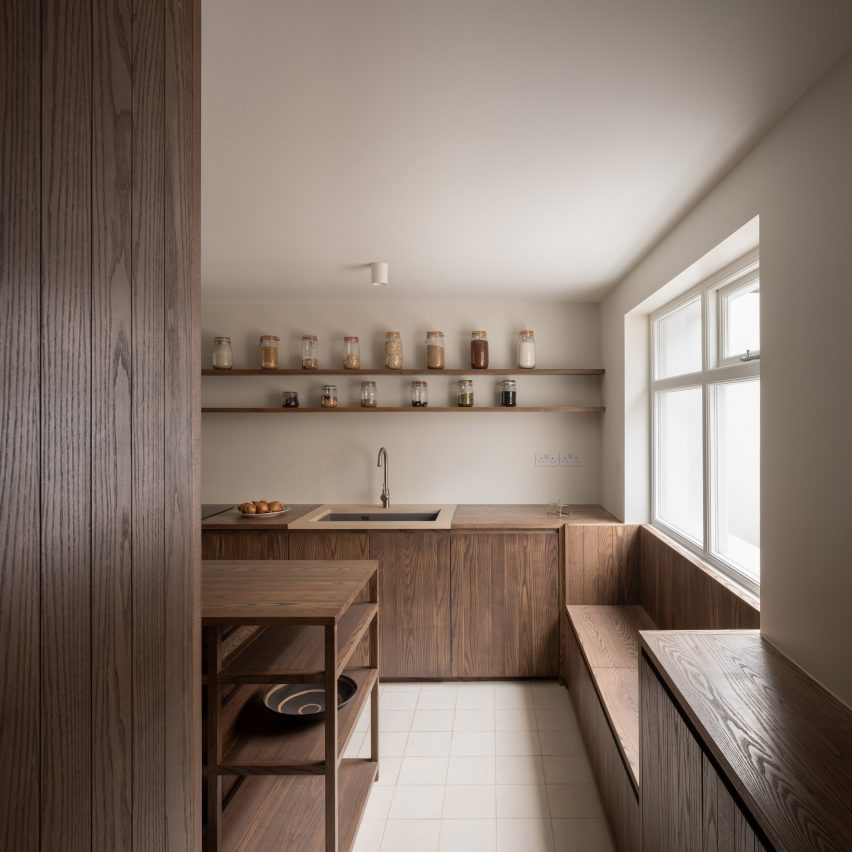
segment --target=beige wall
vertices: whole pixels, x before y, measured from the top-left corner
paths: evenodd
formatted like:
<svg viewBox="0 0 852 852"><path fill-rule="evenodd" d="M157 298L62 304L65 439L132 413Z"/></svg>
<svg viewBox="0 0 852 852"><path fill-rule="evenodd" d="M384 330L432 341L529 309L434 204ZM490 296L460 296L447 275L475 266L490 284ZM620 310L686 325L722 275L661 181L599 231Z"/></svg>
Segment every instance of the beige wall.
<svg viewBox="0 0 852 852"><path fill-rule="evenodd" d="M229 502L266 496L292 502L377 501L382 486L375 458L381 445L389 448L391 498L397 502L546 502L559 499L575 502L600 501L600 415L468 413L455 414L310 415L282 416L205 414L202 419L203 452L202 501ZM375 302L354 304L204 305L202 313L204 363L208 365L213 335L232 336L236 366L257 365L257 336L266 332L282 337L282 366L297 367L300 334L318 334L320 366L342 366L342 336L353 333L361 338L363 367L381 365L383 332L390 327L403 333L406 367L425 363L425 330L435 328L446 332L448 368L469 366L469 330L482 327L489 332L491 364L496 367L514 365L517 330L528 326L536 332L538 366L600 367L598 305L551 303L483 304L419 304L386 302L388 291L375 291ZM298 389L303 405L317 405L321 383L336 380L342 405L358 405L359 377L263 377L252 378L204 378L202 392L204 405L280 405L282 389ZM518 373L519 404L601 404L599 378L535 377ZM410 377L379 378L379 405L410 405ZM450 405L458 377L427 374L431 405ZM568 468L535 468L534 452L578 452L583 466ZM472 374L477 405L490 404L498 378Z"/></svg>
<svg viewBox="0 0 852 852"><path fill-rule="evenodd" d="M604 396L607 407L603 432L603 500L610 509L631 521L644 521L641 495L631 494L630 481L645 476L648 461L631 448L629 428L630 382L625 386L625 367L636 355L624 349L625 319L634 308L754 217L760 215L762 321L761 466L762 542L761 627L763 634L847 703L852 705L852 671L847 654L852 644L852 524L848 502L852 478L852 334L852 54L848 53L682 221L602 304L602 340L607 373Z"/></svg>

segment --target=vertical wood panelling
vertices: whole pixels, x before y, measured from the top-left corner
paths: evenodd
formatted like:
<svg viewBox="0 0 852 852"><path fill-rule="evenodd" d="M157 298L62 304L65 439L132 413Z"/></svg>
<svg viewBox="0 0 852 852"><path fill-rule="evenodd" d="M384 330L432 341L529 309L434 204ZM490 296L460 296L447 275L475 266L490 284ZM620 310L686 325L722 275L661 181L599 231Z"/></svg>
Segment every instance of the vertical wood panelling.
<svg viewBox="0 0 852 852"><path fill-rule="evenodd" d="M94 234L92 264L92 510L97 522L97 533L92 539L92 730L98 732L92 743L92 848L104 852L131 848L132 776L132 727L133 721L131 607L132 570L131 547L132 486L131 451L131 381L130 348L132 318L131 311L131 21L129 3L95 0L93 23L92 213Z"/></svg>
<svg viewBox="0 0 852 852"><path fill-rule="evenodd" d="M498 592L492 585L492 534L452 533L451 538L451 565L452 677L500 676L505 668L502 657L502 638L494 634L500 631L498 606L502 611L502 602L495 599L495 593L502 593L502 583Z"/></svg>
<svg viewBox="0 0 852 852"><path fill-rule="evenodd" d="M638 525L612 524L586 524L570 523L564 528L566 563L565 594L567 604L604 605L626 605L639 603L639 556L640 552L639 529Z"/></svg>
<svg viewBox="0 0 852 852"><path fill-rule="evenodd" d="M53 700L41 704L41 771L44 778L61 778L63 783L45 783L41 790L41 849L87 850L90 846L91 816L91 480L91 280L92 276L91 163L91 0L46 0L42 4L42 156L41 395L42 411L41 478L42 556L41 567L41 688L43 696L61 696L63 713L56 713Z"/></svg>
<svg viewBox="0 0 852 852"><path fill-rule="evenodd" d="M0 761L9 791L0 797L0 845L26 852L39 848L39 635L40 515L38 510L40 433L39 367L40 281L40 75L41 37L39 4L26 0L7 0L0 13L0 189L0 351L4 368L0 377L0 613L0 646L4 658L0 671Z"/></svg>

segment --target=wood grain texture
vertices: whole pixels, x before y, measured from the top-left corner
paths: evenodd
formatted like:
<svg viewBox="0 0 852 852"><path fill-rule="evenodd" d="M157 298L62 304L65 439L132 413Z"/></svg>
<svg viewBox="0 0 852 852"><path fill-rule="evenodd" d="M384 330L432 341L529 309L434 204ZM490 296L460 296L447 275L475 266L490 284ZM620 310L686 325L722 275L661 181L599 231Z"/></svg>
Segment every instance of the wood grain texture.
<svg viewBox="0 0 852 852"><path fill-rule="evenodd" d="M288 503L287 506L289 510L286 514L271 518L257 517L245 518L237 511L224 511L202 521L202 530L239 530L252 531L274 529L286 530L289 524L315 509L319 508L319 504L298 504ZM257 499L258 495L255 495L253 499Z"/></svg>
<svg viewBox="0 0 852 852"><path fill-rule="evenodd" d="M305 415L314 414L331 415L360 414L375 416L385 413L408 413L420 416L430 414L461 414L470 416L476 413L493 413L510 414L539 413L591 414L604 412L604 406L556 406L478 407L474 408L456 407L415 407L411 406L401 407L391 407L387 406L371 408L355 407L339 407L335 408L309 407L290 408L276 407L203 407L200 412L211 414L241 414L248 413L286 415Z"/></svg>
<svg viewBox="0 0 852 852"><path fill-rule="evenodd" d="M133 780L132 775L133 688L132 601L132 376L131 353L132 325L131 163L132 119L132 26L129 0L95 0L93 9L92 148L92 202L93 230L100 238L93 241L91 370L92 388L92 511L99 527L92 539L92 729L99 734L92 739L92 805L91 848L116 851L132 847Z"/></svg>
<svg viewBox="0 0 852 852"><path fill-rule="evenodd" d="M846 850L852 846L852 712L815 683L754 631L647 633L642 646L691 724L695 734L731 787L744 811L750 815L772 848L783 850Z"/></svg>
<svg viewBox="0 0 852 852"><path fill-rule="evenodd" d="M587 523L571 522L566 529L565 553L566 557L566 600L568 604L622 605L639 603L638 561L639 557L639 525L627 525L616 523Z"/></svg>
<svg viewBox="0 0 852 852"><path fill-rule="evenodd" d="M641 852L640 812L639 801L622 756L619 752L610 724L602 709L600 700L573 632L569 629L566 638L566 647L569 690L589 758L599 789L604 809L618 849L622 852Z"/></svg>
<svg viewBox="0 0 852 852"><path fill-rule="evenodd" d="M617 519L600 506L588 504L571 504L570 515L552 515L547 513L547 506L543 504L459 504L453 516L452 529L457 530L496 529L514 530L557 529L581 520L588 523L601 522L616 523Z"/></svg>
<svg viewBox="0 0 852 852"><path fill-rule="evenodd" d="M702 845L702 771L700 747L644 656L640 661L641 793L641 816L643 848L667 852L700 852Z"/></svg>
<svg viewBox="0 0 852 852"><path fill-rule="evenodd" d="M370 532L370 558L379 561L380 640L382 651L382 677L395 678L417 677L430 678L445 678L451 676L450 575L450 542L448 532L399 532L377 533Z"/></svg>
<svg viewBox="0 0 852 852"><path fill-rule="evenodd" d="M420 369L410 369L390 370L381 368L372 370L368 369L351 370L345 369L320 369L307 371L302 368L269 370L263 369L235 369L225 370L206 368L201 372L204 377L267 376L321 375L350 376L396 376L405 375L424 376L457 375L466 376L471 375L471 370L450 368L438 370ZM514 376L520 373L527 375L603 375L605 371L601 368L540 368L521 370L514 368L491 368L476 371L476 375L495 375Z"/></svg>
<svg viewBox="0 0 852 852"><path fill-rule="evenodd" d="M702 852L762 852L765 848L749 824L747 819L728 790L724 782L706 756L702 754Z"/></svg>
<svg viewBox="0 0 852 852"><path fill-rule="evenodd" d="M260 559L281 560L289 558L289 541L287 531L271 530L238 530L227 532L204 529L201 534L201 557L205 560L256 560Z"/></svg>
<svg viewBox="0 0 852 852"><path fill-rule="evenodd" d="M41 847L80 850L89 849L92 814L91 747L92 743L91 544L91 314L92 282L91 155L92 41L90 0L47 0L42 5L42 132L41 255L42 259L41 366L42 437L41 442L41 695L62 695L64 713L56 714L48 702L41 705L41 772L44 779L62 779L62 783L43 784L41 791ZM61 411L62 427L57 429L56 414Z"/></svg>
<svg viewBox="0 0 852 852"><path fill-rule="evenodd" d="M0 501L0 645L3 650L3 664L0 668L0 763L9 782L0 798L0 837L7 848L27 852L38 849L40 814L39 722L40 718L40 557L41 521L38 509L41 426L40 389L40 267L41 138L40 133L41 24L39 4L24 0L5 2L0 17L0 200L0 351L6 368L0 378Z"/></svg>

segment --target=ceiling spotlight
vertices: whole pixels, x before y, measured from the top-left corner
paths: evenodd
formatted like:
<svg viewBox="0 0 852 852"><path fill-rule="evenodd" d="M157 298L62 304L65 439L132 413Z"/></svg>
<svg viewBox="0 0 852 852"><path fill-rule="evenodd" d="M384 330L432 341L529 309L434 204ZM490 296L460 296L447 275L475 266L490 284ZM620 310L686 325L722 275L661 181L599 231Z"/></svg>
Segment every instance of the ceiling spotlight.
<svg viewBox="0 0 852 852"><path fill-rule="evenodd" d="M386 262L374 262L370 264L371 268L371 284L374 286L383 286L388 284L388 272L389 264Z"/></svg>

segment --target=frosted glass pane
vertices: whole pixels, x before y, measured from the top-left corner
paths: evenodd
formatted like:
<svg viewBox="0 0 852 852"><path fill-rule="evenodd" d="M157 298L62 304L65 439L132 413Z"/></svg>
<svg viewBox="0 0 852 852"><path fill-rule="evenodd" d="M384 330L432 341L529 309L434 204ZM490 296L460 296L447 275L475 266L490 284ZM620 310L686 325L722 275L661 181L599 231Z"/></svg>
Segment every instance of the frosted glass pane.
<svg viewBox="0 0 852 852"><path fill-rule="evenodd" d="M714 554L738 567L753 580L758 581L760 560L760 514L759 495L760 473L760 380L751 380L716 385L713 389L715 400L714 430L715 436L714 465L715 483L712 522L715 534Z"/></svg>
<svg viewBox="0 0 852 852"><path fill-rule="evenodd" d="M703 458L702 433L702 394L701 387L657 392L657 452L656 497L658 518L699 544L703 545Z"/></svg>
<svg viewBox="0 0 852 852"><path fill-rule="evenodd" d="M726 320L726 330L724 348L724 357L728 357L745 354L747 350L756 351L760 349L759 307L760 303L759 282L755 282L752 287L732 293L725 298Z"/></svg>
<svg viewBox="0 0 852 852"><path fill-rule="evenodd" d="M660 379L702 371L702 362L701 303L700 297L692 301L657 321L657 329L656 378Z"/></svg>

